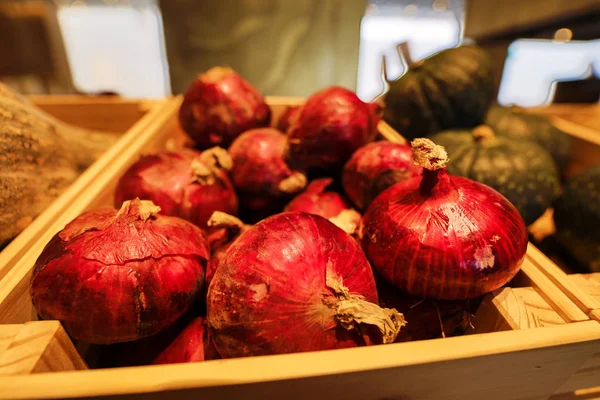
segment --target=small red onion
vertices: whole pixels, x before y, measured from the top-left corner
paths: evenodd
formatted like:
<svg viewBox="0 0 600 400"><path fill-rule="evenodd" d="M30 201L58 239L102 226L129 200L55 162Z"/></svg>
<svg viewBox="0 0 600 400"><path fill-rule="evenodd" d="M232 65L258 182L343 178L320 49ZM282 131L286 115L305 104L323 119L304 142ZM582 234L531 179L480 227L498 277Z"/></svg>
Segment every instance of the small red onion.
<svg viewBox="0 0 600 400"><path fill-rule="evenodd" d="M290 106L286 108L286 109L279 119L277 125L277 129L284 133L287 133L288 129L296 122L299 115L299 111L301 108L301 106Z"/></svg>
<svg viewBox="0 0 600 400"><path fill-rule="evenodd" d="M289 159L302 170L315 169L332 172L337 172L358 148L373 140L377 133L377 125L381 117L381 106L376 103L364 103L352 91L339 87L331 87L320 91L310 96L300 111L296 121L289 129Z"/></svg>
<svg viewBox="0 0 600 400"><path fill-rule="evenodd" d="M261 127L268 126L271 118L271 111L258 90L231 69L222 67L214 67L201 75L190 85L185 94L179 113L179 120L184 131L194 139L198 148L205 149L215 146L228 147L236 137L246 130Z"/></svg>
<svg viewBox="0 0 600 400"><path fill-rule="evenodd" d="M265 216L281 210L290 197L304 188L307 182L304 173L292 170L285 161L285 151L287 143L287 139L285 135L273 128L263 128L248 131L238 137L230 147L229 152L233 160L233 167L231 171L232 180L239 193L242 207L256 214Z"/></svg>
<svg viewBox="0 0 600 400"><path fill-rule="evenodd" d="M144 156L129 168L118 182L115 194L115 206L119 207L124 201L139 198L151 200L160 207L163 214L180 217L186 219L202 228L206 228L206 223L214 211L221 211L231 214L237 214L238 208L238 200L234 189L225 171L232 168L232 161L227 152L219 147L215 147L201 153L187 149L176 152L170 152Z"/></svg>
<svg viewBox="0 0 600 400"><path fill-rule="evenodd" d="M362 238L363 247L374 266L388 280L398 287L412 295L446 300L475 298L498 288L506 283L517 273L524 258L528 241L527 231L523 220L513 205L500 194L487 186L469 179L449 175L446 170L447 155L443 147L436 145L428 139L417 139L411 143L416 164L424 168L422 178L416 177L396 184L379 195L370 205L363 218L359 234Z"/></svg>
<svg viewBox="0 0 600 400"><path fill-rule="evenodd" d="M377 141L366 145L357 150L346 164L343 171L342 182L346 193L356 206L361 209L366 209L376 196L397 182L422 174L422 168L414 164L410 145L393 143L386 141Z"/></svg>
<svg viewBox="0 0 600 400"><path fill-rule="evenodd" d="M312 181L307 187L305 191L298 195L285 207L284 211L291 211L304 212L319 215L326 218L349 234L354 234L360 221L361 215L350 207L348 203L342 196L335 192L324 190L333 183L333 179L329 178L323 178Z"/></svg>
<svg viewBox="0 0 600 400"><path fill-rule="evenodd" d="M75 338L90 343L104 344L136 340L165 330L190 307L203 286L205 269L209 258L209 249L201 229L182 219L157 214L160 209L151 202L136 200L124 202L120 210L108 208L85 212L71 222L49 242L36 262L31 281L30 293L38 314L44 319L60 320L68 333Z"/></svg>
<svg viewBox="0 0 600 400"><path fill-rule="evenodd" d="M189 324L175 339L169 346L162 351L152 364L167 364L193 362L197 362L221 358L213 345L206 325L206 321L204 317L199 317L192 320Z"/></svg>
<svg viewBox="0 0 600 400"><path fill-rule="evenodd" d="M258 223L244 233L232 244L219 265L208 290L207 317L215 347L224 358L311 351L357 346L363 344L393 342L404 322L403 316L395 310L380 308L373 274L366 258L356 241L340 229L322 217L305 213L287 212L270 217Z"/></svg>

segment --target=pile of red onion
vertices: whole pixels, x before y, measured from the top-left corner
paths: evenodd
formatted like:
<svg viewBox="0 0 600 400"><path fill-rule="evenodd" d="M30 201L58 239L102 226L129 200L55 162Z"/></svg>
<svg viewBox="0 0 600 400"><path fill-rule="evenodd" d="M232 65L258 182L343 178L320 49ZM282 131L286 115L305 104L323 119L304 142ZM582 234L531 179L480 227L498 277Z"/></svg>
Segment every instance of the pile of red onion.
<svg viewBox="0 0 600 400"><path fill-rule="evenodd" d="M331 87L320 91L310 96L294 118L288 131L289 141L288 157L296 167L304 171L313 169L336 173L340 170L355 150L373 140L377 133L377 125L381 117L382 110L380 103L364 103L357 97L355 93L340 87Z"/></svg>
<svg viewBox="0 0 600 400"><path fill-rule="evenodd" d="M394 184L421 174L422 168L414 164L410 145L393 143L386 141L377 141L363 146L356 151L344 167L342 178L344 189L348 196L359 209L366 209L376 196Z"/></svg>
<svg viewBox="0 0 600 400"><path fill-rule="evenodd" d="M374 343L392 343L404 322L403 316L394 310L380 308L373 274L366 258L356 241L339 228L322 217L305 213L287 212L267 218L246 231L233 243L221 261L209 288L207 303L207 316L215 347L224 358L342 348Z"/></svg>
<svg viewBox="0 0 600 400"><path fill-rule="evenodd" d="M228 147L237 136L250 129L268 126L270 121L271 111L258 90L231 69L222 67L214 67L202 74L190 85L185 94L179 113L179 121L185 132L195 141L198 148L205 149L215 146Z"/></svg>
<svg viewBox="0 0 600 400"><path fill-rule="evenodd" d="M124 201L139 198L154 201L161 209L161 213L186 219L203 228L214 211L221 211L231 214L237 214L238 208L238 199L234 189L227 175L226 171L232 168L232 161L227 152L219 147L215 147L201 153L187 149L176 152L168 152L143 156L127 170L118 182L115 192L115 206L119 207Z"/></svg>
<svg viewBox="0 0 600 400"><path fill-rule="evenodd" d="M298 195L285 207L284 211L289 211L304 212L319 215L326 218L349 234L354 234L360 221L361 215L349 206L348 202L337 192L325 190L334 182L332 178L321 178L313 181L308 185L305 191Z"/></svg>
<svg viewBox="0 0 600 400"><path fill-rule="evenodd" d="M229 149L229 153L233 161L233 167L230 173L231 177L240 197L241 206L255 215L266 216L280 211L293 194L300 192L306 185L307 181L306 177L302 172L294 170L286 163L285 154L287 143L286 136L274 128L262 128L247 131L235 140Z"/></svg>
<svg viewBox="0 0 600 400"><path fill-rule="evenodd" d="M60 320L69 334L75 338L90 343L112 343L136 340L162 331L175 322L192 305L203 286L205 269L209 259L209 249L202 231L194 225L182 219L158 214L160 208L149 201L136 200L124 202L120 210L110 208L88 211L72 221L48 243L37 261L32 275L30 291L34 305L41 318Z"/></svg>
<svg viewBox="0 0 600 400"><path fill-rule="evenodd" d="M386 279L401 289L415 296L449 300L474 298L497 289L506 283L518 272L526 251L528 238L524 222L517 210L507 199L489 187L466 178L449 175L446 170L447 155L444 149L427 139L417 139L412 142L413 155L416 164L423 167L423 175L396 184L379 195L371 204L364 215L359 234L362 238L362 245L373 265Z"/></svg>
<svg viewBox="0 0 600 400"><path fill-rule="evenodd" d="M472 299L505 285L518 271L527 247L527 229L517 210L502 196L485 185L446 173L446 150L427 139L416 139L411 146L383 141L373 143L381 113L379 104L362 102L354 93L336 86L314 93L303 106L290 106L276 123L280 130L269 127L271 111L258 91L228 68L214 68L199 77L187 91L179 115L182 126L204 152L185 149L144 156L127 170L116 186L115 203L119 210L111 208L87 211L72 221L49 242L37 261L31 279L31 298L41 318L60 320L71 337L92 344L109 344L133 341L133 355L151 346L146 358L156 364L334 349L442 336L446 325L454 330L462 321L465 303L434 301ZM344 193L365 213L362 220L331 177L308 181L307 176L340 176L341 168ZM417 322L399 335L406 322L398 307ZM376 269L381 293L377 289L372 266ZM128 343L109 346L116 350Z"/></svg>

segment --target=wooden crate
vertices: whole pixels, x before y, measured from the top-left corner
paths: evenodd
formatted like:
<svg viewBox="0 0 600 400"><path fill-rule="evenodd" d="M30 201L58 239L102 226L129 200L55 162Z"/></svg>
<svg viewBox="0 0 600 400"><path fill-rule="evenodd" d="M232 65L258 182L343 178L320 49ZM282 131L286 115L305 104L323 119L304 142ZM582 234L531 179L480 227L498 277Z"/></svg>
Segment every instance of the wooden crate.
<svg viewBox="0 0 600 400"><path fill-rule="evenodd" d="M561 395L594 386L585 374L586 368L600 348L600 324L592 320L531 261L531 247L514 286L501 289L487 296L479 308L471 332L463 336L368 347L296 354L209 361L202 363L81 371L73 371L79 365L69 347L53 346L65 363L56 363L46 369L55 372L28 374L35 371L30 360L21 368L13 367L11 376L0 377L0 399L7 398L129 398L136 393L152 399L187 398L217 399L243 397L247 399L272 398L420 399L544 399L556 393ZM160 114L96 177L46 230L0 283L0 324L0 346L12 343L17 331L45 322L37 322L27 290L32 266L48 240L68 222L87 209L110 204L117 179L141 154L179 145L185 140L175 117L182 98L176 97L165 103ZM277 98L267 98L276 119L287 105L301 103L301 99ZM32 350L19 341L27 356L43 360L49 346L38 345ZM379 132L391 141L403 140L383 122ZM59 342L57 330L48 329L43 344ZM532 287L518 287L521 283Z"/></svg>
<svg viewBox="0 0 600 400"><path fill-rule="evenodd" d="M77 197L113 159L121 153L121 149L138 136L155 116L160 110L157 106L161 104L164 100L146 100L124 99L116 97L93 97L68 95L62 96L41 96L37 95L28 97L41 109L61 120L84 128L123 134L119 144L107 152L103 158L95 163L79 176L77 180L4 249L0 253L0 279L8 273L23 255L28 248L47 230L50 225Z"/></svg>

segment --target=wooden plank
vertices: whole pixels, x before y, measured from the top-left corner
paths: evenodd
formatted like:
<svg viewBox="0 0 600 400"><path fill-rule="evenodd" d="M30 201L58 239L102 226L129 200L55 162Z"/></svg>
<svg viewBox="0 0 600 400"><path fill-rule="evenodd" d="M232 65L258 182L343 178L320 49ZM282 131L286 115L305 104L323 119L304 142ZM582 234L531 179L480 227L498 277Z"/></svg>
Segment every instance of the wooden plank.
<svg viewBox="0 0 600 400"><path fill-rule="evenodd" d="M130 157L133 161L133 155L138 154L142 143L157 132L153 128L165 111L159 107L147 114L110 149L91 166L47 209L30 224L0 255L0 278L4 275L0 287L0 323L23 323L36 318L29 296L28 289L31 269L46 243L71 220L86 209L89 201L105 187L100 182L108 185L113 177L107 171L120 171L127 166L114 161L123 157ZM180 99L176 99L164 106L170 112L178 107ZM83 197L83 193L88 193L88 197Z"/></svg>
<svg viewBox="0 0 600 400"><path fill-rule="evenodd" d="M15 324L11 325L0 325L0 353L4 350L9 346L13 339L22 328L22 324Z"/></svg>
<svg viewBox="0 0 600 400"><path fill-rule="evenodd" d="M572 394L582 389L594 387L600 382L600 351L593 356L574 373L557 391L558 394Z"/></svg>
<svg viewBox="0 0 600 400"><path fill-rule="evenodd" d="M0 352L0 376L8 375L27 374L43 372L78 370L87 368L70 339L58 321L41 321L39 322L30 322L20 326L20 330L12 339L10 343L4 351Z"/></svg>
<svg viewBox="0 0 600 400"><path fill-rule="evenodd" d="M596 386L591 388L578 390L573 392L555 395L549 398L549 400L596 400L600 399L600 386Z"/></svg>
<svg viewBox="0 0 600 400"><path fill-rule="evenodd" d="M38 107L65 122L88 129L112 132L125 132L139 120L161 101L152 100L75 96L68 96L28 96Z"/></svg>
<svg viewBox="0 0 600 400"><path fill-rule="evenodd" d="M533 245L529 243L527 256L530 260L545 277L552 281L556 288L566 295L583 313L587 315L594 310L600 309L600 300L588 295L584 290L567 277L569 276L557 266L546 256L538 249ZM555 290L551 290L550 294L554 296L557 300L562 297Z"/></svg>
<svg viewBox="0 0 600 400"><path fill-rule="evenodd" d="M591 321L537 329L501 332L379 346L297 354L211 361L200 363L58 373L0 378L0 399L67 398L87 397L98 398L118 394L114 399L129 398L132 393L152 393L151 399L190 399L194 398L211 399L235 398L256 399L268 398L313 399L343 398L348 399L360 399L409 398L413 400L439 398L448 400L495 399L545 399L555 392L576 370L592 356L600 344L600 324Z"/></svg>
<svg viewBox="0 0 600 400"><path fill-rule="evenodd" d="M551 269L557 269L566 276L563 272L530 243L529 244L525 259L522 265L521 269L527 276L531 282L531 285L537 288L539 292L546 302L552 306L566 322L571 322L584 321L589 319L585 312L574 302L575 300L559 286L560 282L566 281L566 278L555 280L552 276L548 276L545 272Z"/></svg>
<svg viewBox="0 0 600 400"><path fill-rule="evenodd" d="M468 333L479 333L496 332L510 330L517 330L562 325L566 323L556 310L552 308L534 288L505 288L499 289L487 295L479 307L472 323L473 327Z"/></svg>

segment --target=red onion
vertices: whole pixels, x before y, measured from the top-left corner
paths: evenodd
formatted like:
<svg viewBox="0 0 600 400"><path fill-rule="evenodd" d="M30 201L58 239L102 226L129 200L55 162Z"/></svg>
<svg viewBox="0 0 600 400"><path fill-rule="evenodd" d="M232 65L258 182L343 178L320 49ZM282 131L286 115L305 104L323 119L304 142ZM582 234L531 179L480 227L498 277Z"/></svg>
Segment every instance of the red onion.
<svg viewBox="0 0 600 400"><path fill-rule="evenodd" d="M506 198L487 186L469 179L449 175L446 170L447 155L444 148L427 139L417 139L411 143L416 164L424 168L422 178L416 177L396 184L379 195L369 207L363 218L360 234L363 246L370 260L384 277L398 287L413 295L438 299L465 299L477 297L500 287L509 281L518 271L525 255L528 240L527 231L523 220L516 209Z"/></svg>
<svg viewBox="0 0 600 400"><path fill-rule="evenodd" d="M279 119L277 125L277 129L286 134L288 130L297 120L301 106L290 106L286 108L286 109Z"/></svg>
<svg viewBox="0 0 600 400"><path fill-rule="evenodd" d="M207 317L216 349L225 358L321 350L356 346L367 343L391 343L404 323L403 316L395 310L380 308L373 274L366 258L356 241L340 229L322 217L305 213L287 212L270 217L258 223L244 233L232 244L219 265L208 290Z"/></svg>
<svg viewBox="0 0 600 400"><path fill-rule="evenodd" d="M239 219L231 215L222 212L216 211L211 217L208 222L210 229L207 239L211 249L211 259L207 267L205 281L207 286L209 285L220 262L229 247L239 235L249 229L252 225L246 225Z"/></svg>
<svg viewBox="0 0 600 400"><path fill-rule="evenodd" d="M289 159L302 170L315 169L332 172L337 172L358 148L373 140L377 133L377 124L380 120L381 106L376 103L364 103L352 91L339 87L331 87L320 91L310 96L300 111L296 121L289 129Z"/></svg>
<svg viewBox="0 0 600 400"><path fill-rule="evenodd" d="M179 113L179 120L184 131L194 139L198 148L205 149L218 145L222 147L228 147L234 139L244 131L269 125L271 114L270 109L257 89L229 68L219 67L214 67L201 75L190 85L185 94Z"/></svg>
<svg viewBox="0 0 600 400"><path fill-rule="evenodd" d="M231 214L237 214L238 208L238 199L233 187L225 171L232 168L232 161L227 152L219 146L201 153L187 149L176 152L170 152L144 156L129 168L118 182L115 194L115 206L119 207L124 201L133 199L137 197L150 200L161 207L161 212L166 215L177 216L190 221L202 228L206 228L206 223L214 211L222 211Z"/></svg>
<svg viewBox="0 0 600 400"><path fill-rule="evenodd" d="M124 202L120 210L108 208L85 212L71 222L49 242L36 262L31 281L30 293L38 314L44 319L60 320L68 333L76 339L91 343L103 344L130 341L154 334L168 327L190 307L203 286L205 269L209 258L209 249L201 229L182 219L157 214L160 209L151 202L136 200Z"/></svg>
<svg viewBox="0 0 600 400"><path fill-rule="evenodd" d="M358 208L366 209L376 196L397 182L422 174L422 168L414 164L411 150L409 144L399 144L386 141L379 141L365 145L357 150L346 164L343 171L342 182L345 192Z"/></svg>
<svg viewBox="0 0 600 400"><path fill-rule="evenodd" d="M306 186L306 176L298 171L294 171L286 164L284 155L287 143L287 139L285 135L273 128L263 128L248 131L238 137L230 147L229 152L233 160L233 167L231 171L232 180L240 196L242 206L256 214L268 215L281 210L292 194L299 192Z"/></svg>
<svg viewBox="0 0 600 400"><path fill-rule="evenodd" d="M175 339L167 348L162 351L152 364L166 364L192 362L197 362L221 358L213 345L207 329L205 318L199 317L192 320L189 324Z"/></svg>
<svg viewBox="0 0 600 400"><path fill-rule="evenodd" d="M305 212L318 215L328 219L349 234L354 234L361 218L360 214L351 208L345 199L337 193L332 191L325 191L325 189L333 183L333 179L329 178L323 178L312 181L307 187L305 191L298 195L285 207L284 211L292 211Z"/></svg>

